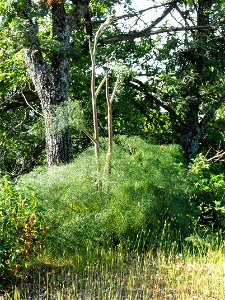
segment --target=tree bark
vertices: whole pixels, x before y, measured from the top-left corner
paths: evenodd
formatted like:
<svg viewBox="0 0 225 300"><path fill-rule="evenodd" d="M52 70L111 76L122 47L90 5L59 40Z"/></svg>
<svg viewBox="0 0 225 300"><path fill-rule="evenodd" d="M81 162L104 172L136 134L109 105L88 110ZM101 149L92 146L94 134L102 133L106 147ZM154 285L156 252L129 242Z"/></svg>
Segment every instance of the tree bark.
<svg viewBox="0 0 225 300"><path fill-rule="evenodd" d="M191 63L193 64L195 74L195 78L194 80L187 89L189 98L190 99L187 103L187 109L184 124L185 122L185 126L183 129L183 133L182 146L184 150L187 160L190 161L196 154L198 152L200 139L202 135L204 127L202 122L200 119L200 107L203 102L203 100L200 92L201 86L204 80L204 50L196 48L193 54ZM197 13L197 26L201 27L209 25L209 14L212 4L212 0L198 0ZM196 42L200 41L206 45L207 45L206 36L206 31L208 34L209 30L205 29L199 29L196 35Z"/></svg>
<svg viewBox="0 0 225 300"><path fill-rule="evenodd" d="M59 105L64 103L68 100L69 92L69 61L67 53L72 30L69 18L65 10L63 1L57 3L53 2L52 9L53 29L52 27L53 39L59 44L58 48L53 50L51 65L43 58L40 48L40 44L38 34L38 24L34 23L30 24L28 38L28 45L24 51L24 61L27 67L28 72L33 82L41 103L41 106L45 125L46 147L46 154L47 164L51 165L71 162L72 158L72 140L70 130L68 125L66 112L63 116L64 120L58 120L56 114L56 109Z"/></svg>

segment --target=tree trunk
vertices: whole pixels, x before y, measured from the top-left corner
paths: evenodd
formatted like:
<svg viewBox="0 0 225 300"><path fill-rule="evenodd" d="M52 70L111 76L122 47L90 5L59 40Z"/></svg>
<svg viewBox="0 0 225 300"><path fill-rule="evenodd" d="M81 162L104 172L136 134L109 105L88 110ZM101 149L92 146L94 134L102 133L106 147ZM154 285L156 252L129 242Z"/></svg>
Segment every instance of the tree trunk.
<svg viewBox="0 0 225 300"><path fill-rule="evenodd" d="M201 86L204 81L204 58L205 50L201 48L196 48L191 57L191 62L193 65L195 74L195 78L191 84L187 88L188 92L186 96L190 99L187 103L187 109L183 128L181 133L182 139L182 146L186 157L189 162L196 154L198 152L200 139L204 128L203 123L203 119L200 119L200 108L202 101L203 103L201 92L200 93ZM205 26L209 24L209 12L211 8L212 4L212 0L198 0L197 19L197 26ZM199 30L196 36L196 42L201 41L201 43L207 45L206 29L199 29Z"/></svg>
<svg viewBox="0 0 225 300"><path fill-rule="evenodd" d="M184 134L183 132L182 137L182 142L181 142L187 161L190 161L196 154L198 152L200 139L202 134L202 128L199 122L192 122L194 121L190 119L185 129L186 133Z"/></svg>
<svg viewBox="0 0 225 300"><path fill-rule="evenodd" d="M58 120L58 116L56 114L57 107L61 104L65 103L68 99L69 91L69 62L67 53L72 30L69 18L64 7L63 0L57 4L54 2L52 6L52 13L53 25L52 29L53 37L59 44L59 49L53 50L51 62L51 67L43 57L40 48L38 33L38 24L33 22L29 29L30 33L30 47L26 47L24 54L24 60L29 74L33 82L41 103L45 126L46 144L46 152L47 164L51 165L71 162L72 158L72 140L70 130L68 126L67 113L63 113L64 120Z"/></svg>
<svg viewBox="0 0 225 300"><path fill-rule="evenodd" d="M54 82L61 81L60 76L65 71L59 68L58 72L54 73L48 70L48 66L44 63L41 58L40 53L35 53L27 49L24 53L24 60L27 66L28 71L32 79L41 102L42 111L44 119L45 126L46 148L46 154L47 164L51 165L63 163L67 163L71 162L72 158L72 141L69 126L68 128L66 116L64 115L64 120L58 120L55 110L58 105L68 99L68 90L63 89L59 90L60 89L55 88Z"/></svg>

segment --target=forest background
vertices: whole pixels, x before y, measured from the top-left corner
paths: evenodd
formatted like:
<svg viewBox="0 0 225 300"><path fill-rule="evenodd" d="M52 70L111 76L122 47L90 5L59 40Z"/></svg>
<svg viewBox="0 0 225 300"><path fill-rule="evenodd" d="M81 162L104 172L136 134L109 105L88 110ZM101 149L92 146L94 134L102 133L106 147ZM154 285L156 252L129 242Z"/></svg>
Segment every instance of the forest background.
<svg viewBox="0 0 225 300"><path fill-rule="evenodd" d="M86 257L88 247L110 249L124 248L128 251L146 251L173 247L176 243L178 249L184 245L207 247L216 240L217 246L222 244L224 227L225 201L224 157L225 137L224 103L225 99L225 34L225 4L223 0L149 1L149 7L136 12L132 7L132 1L91 1L87 0L57 1L6 0L0 2L1 28L0 73L0 133L1 205L0 209L1 223L1 273L4 284L18 279L20 272L30 267L30 259L40 251L51 260L77 251Z"/></svg>

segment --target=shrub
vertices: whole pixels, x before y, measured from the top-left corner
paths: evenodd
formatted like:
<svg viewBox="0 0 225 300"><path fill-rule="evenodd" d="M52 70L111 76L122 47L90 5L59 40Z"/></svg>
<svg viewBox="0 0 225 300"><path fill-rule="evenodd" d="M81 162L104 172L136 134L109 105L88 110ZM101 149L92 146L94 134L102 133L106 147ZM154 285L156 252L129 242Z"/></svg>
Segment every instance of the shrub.
<svg viewBox="0 0 225 300"><path fill-rule="evenodd" d="M197 180L195 182L196 191L192 197L191 201L196 205L196 209L198 216L196 224L196 228L199 229L205 227L212 231L212 229L217 231L220 229L225 230L225 184L224 165L220 162L209 160L202 154L200 153L192 162L190 166L190 172L198 174Z"/></svg>
<svg viewBox="0 0 225 300"><path fill-rule="evenodd" d="M73 164L62 166L54 166L48 169L40 168L21 178L20 185L24 188L31 186L40 197L39 203L45 210L45 216L48 227L48 242L56 249L64 251L73 251L77 248L81 249L89 241L102 244L107 243L115 244L120 243L133 245L137 240L140 245L159 242L158 238L165 230L165 223L171 236L177 240L181 234L186 235L191 230L189 217L190 211L189 198L192 191L190 178L187 169L183 163L182 153L177 145L167 146L151 145L136 137L117 137L113 152L111 174L107 174L103 171L106 153L102 151L99 160L99 172L96 171L96 164L93 149L89 149L77 157Z"/></svg>
<svg viewBox="0 0 225 300"><path fill-rule="evenodd" d="M41 224L36 205L36 199L34 195L28 194L25 196L7 177L3 177L0 181L0 279L0 287L3 287L21 270L25 267L32 255L33 255L40 250L43 242L44 234L44 228Z"/></svg>
<svg viewBox="0 0 225 300"><path fill-rule="evenodd" d="M159 237L167 231L166 235L170 235L171 239L178 240L182 235L185 236L192 230L190 220L187 215L194 214L191 210L189 198L193 191L192 184L192 179L189 175L183 159L182 153L178 145L155 145L149 144L136 137L118 137L116 141L118 145L114 152L114 159L110 179L110 200L107 207L106 213L106 228L110 226L113 232L113 236L120 241L130 239L134 241L138 235L139 243L151 243L157 245L160 241Z"/></svg>

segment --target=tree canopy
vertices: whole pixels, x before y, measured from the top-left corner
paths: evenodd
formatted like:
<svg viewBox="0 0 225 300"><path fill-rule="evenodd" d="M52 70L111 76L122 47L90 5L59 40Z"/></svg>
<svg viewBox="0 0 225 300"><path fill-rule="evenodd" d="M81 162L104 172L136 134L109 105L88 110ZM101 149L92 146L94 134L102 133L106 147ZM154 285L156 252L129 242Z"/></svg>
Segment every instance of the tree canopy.
<svg viewBox="0 0 225 300"><path fill-rule="evenodd" d="M224 76L225 57L224 18L225 6L224 1L203 0L189 1L164 1L160 4L151 0L148 7L139 11L132 10L132 1L121 1L59 0L39 1L26 0L14 1L0 1L0 26L2 35L0 57L1 82L0 89L0 115L2 122L0 133L2 137L1 152L6 159L1 161L2 168L11 171L13 167L10 162L13 158L14 164L19 165L17 172L21 169L27 170L37 163L43 163L43 145L45 139L46 159L48 165L70 162L77 151L91 142L84 133L83 129L91 135L92 127L91 94L90 84L91 76L91 60L88 46L93 43L97 31L110 15L115 15L115 20L105 28L98 40L96 63L96 84L100 84L106 69L110 71L110 81L115 82L118 71L123 73L122 79L113 108L113 126L115 134L140 135L159 143L177 143L181 145L187 159L192 159L203 147L207 150L212 142L215 148L224 144L224 116L221 112L225 101ZM100 132L105 136L107 126L105 97L102 90L98 97L98 124ZM32 159L32 166L27 166L28 156Z"/></svg>

